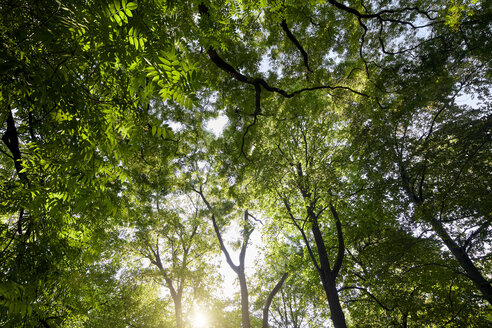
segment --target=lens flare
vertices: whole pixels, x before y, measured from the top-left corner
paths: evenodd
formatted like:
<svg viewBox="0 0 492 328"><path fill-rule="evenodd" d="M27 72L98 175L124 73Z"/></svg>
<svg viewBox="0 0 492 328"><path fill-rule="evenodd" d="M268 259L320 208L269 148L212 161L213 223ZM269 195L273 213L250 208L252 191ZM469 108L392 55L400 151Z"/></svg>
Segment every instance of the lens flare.
<svg viewBox="0 0 492 328"><path fill-rule="evenodd" d="M191 319L191 323L193 328L207 328L209 323L209 319L207 313L204 312L200 310L195 310Z"/></svg>

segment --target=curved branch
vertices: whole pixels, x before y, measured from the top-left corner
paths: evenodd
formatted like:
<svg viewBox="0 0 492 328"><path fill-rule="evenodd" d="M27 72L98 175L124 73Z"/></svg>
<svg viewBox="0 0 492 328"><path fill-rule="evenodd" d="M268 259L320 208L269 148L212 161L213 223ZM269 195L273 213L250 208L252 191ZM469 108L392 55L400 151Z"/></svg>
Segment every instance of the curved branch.
<svg viewBox="0 0 492 328"><path fill-rule="evenodd" d="M298 224L291 210L291 209L290 205L285 198L280 196L280 193L279 196L282 200L294 225L299 231L300 232L305 243L309 254L312 261L315 267L318 272L322 272L319 264L314 255L314 253L312 249L308 239L303 228Z"/></svg>
<svg viewBox="0 0 492 328"><path fill-rule="evenodd" d="M420 28L426 27L429 25L415 26L413 23L397 19L387 18L382 17L382 15L387 14L391 14L400 13L406 11L415 11L422 15L426 16L427 19L432 20L436 19L431 17L427 12L421 10L417 7L406 7L399 9L393 10L389 9L383 10L377 13L373 14L364 14L353 8L347 6L342 3L338 2L334 0L328 0L328 2L339 9L354 15L359 19L366 19L377 18L381 22L390 22L408 25L415 29Z"/></svg>
<svg viewBox="0 0 492 328"><path fill-rule="evenodd" d="M265 90L279 94L286 98L291 98L303 92L324 89L332 89L330 90L340 89L347 90L362 96L369 97L369 96L345 86L332 86L326 85L310 88L303 88L290 93L280 88L271 86L262 78L254 78L243 74L239 72L231 65L221 58L215 49L210 46L206 51L209 57L216 66L226 72L233 78L241 82L252 85L263 87ZM198 6L200 15L208 17L209 16L208 7L202 3Z"/></svg>
<svg viewBox="0 0 492 328"><path fill-rule="evenodd" d="M249 162L249 160L245 153L244 152L245 139L249 129L255 125L257 121L257 117L262 114L261 113L261 88L259 84L255 84L255 111L253 114L253 122L247 126L244 133L243 132L241 148L241 153Z"/></svg>
<svg viewBox="0 0 492 328"><path fill-rule="evenodd" d="M240 251L239 260L240 262L239 266L243 268L244 268L245 264L245 257L248 243L252 232L253 232L254 228L250 228L247 226L245 226L245 230L244 232L242 246ZM244 216L245 223L248 224L247 220L249 215L248 210L246 210Z"/></svg>
<svg viewBox="0 0 492 328"><path fill-rule="evenodd" d="M378 300L375 296L366 289L361 287L355 286L344 286L338 290L339 292L344 290L355 289L360 290L364 292L369 296L381 307L385 310L390 312L394 310L395 308L396 307L390 308L386 307L382 302Z"/></svg>
<svg viewBox="0 0 492 328"><path fill-rule="evenodd" d="M262 327L265 328L269 328L268 319L269 313L269 309L274 297L278 292L282 286L288 276L288 272L285 272L272 290L269 294L265 303L263 310L263 322Z"/></svg>
<svg viewBox="0 0 492 328"><path fill-rule="evenodd" d="M312 71L309 66L308 60L308 55L304 48L303 47L294 35L293 35L288 27L285 19L283 19L280 25L286 34L287 36L300 52L303 58L303 60L306 72L305 71L306 77L307 78L308 78L308 74Z"/></svg>
<svg viewBox="0 0 492 328"><path fill-rule="evenodd" d="M200 195L203 201L207 207L212 213L211 219L213 224L214 230L218 239L220 246L220 247L226 258L226 260L229 266L238 274L240 270L240 266L234 264L230 255L223 241L220 230L216 221L215 215L212 208L210 204L206 199L203 193L202 187L201 185L199 190L193 189L194 191Z"/></svg>

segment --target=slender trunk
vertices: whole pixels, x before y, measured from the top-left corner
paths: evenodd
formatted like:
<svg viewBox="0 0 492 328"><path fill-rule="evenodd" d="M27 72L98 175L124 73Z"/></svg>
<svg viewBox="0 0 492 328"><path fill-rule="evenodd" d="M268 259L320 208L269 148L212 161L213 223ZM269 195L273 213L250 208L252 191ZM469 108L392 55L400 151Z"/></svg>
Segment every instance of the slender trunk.
<svg viewBox="0 0 492 328"><path fill-rule="evenodd" d="M220 229L218 225L210 204L205 197L202 190L202 185L199 190L194 189L194 191L198 193L207 207L212 213L211 218L214 230L220 245L220 249L225 256L228 264L238 277L240 285L241 299L242 328L250 328L251 326L249 314L249 298L246 278L245 273L245 259L247 247L250 236L254 229L249 226L248 219L250 215L247 209L244 214L244 220L245 224L243 234L243 240L239 257L239 265L235 265L223 241ZM263 327L267 327L268 327L268 308L273 298L287 277L287 273L285 273L281 279L273 289L268 298L264 310L265 314L265 308L267 312L266 319L266 326L265 325L265 315L263 321Z"/></svg>
<svg viewBox="0 0 492 328"><path fill-rule="evenodd" d="M249 307L249 301L248 292L245 274L244 271L244 267L242 267L237 274L239 279L241 296L241 300L242 322L242 328L250 328Z"/></svg>
<svg viewBox="0 0 492 328"><path fill-rule="evenodd" d="M319 262L319 266L312 252L310 245L301 227L297 226L303 235L307 247L314 265L318 271L329 305L331 318L335 328L346 328L345 316L341 306L336 285L336 279L343 262L345 249L342 229L338 214L334 206L330 202L329 206L336 223L338 242L338 251L332 271L328 254L319 224L318 219L319 214L316 214L314 210L316 201L301 182L297 187L301 193L306 204L306 209L309 220L311 224L311 228L316 246ZM299 162L296 166L297 175L302 181L305 177L302 169L302 165ZM290 211L290 207L287 202L284 202L294 222L296 221Z"/></svg>
<svg viewBox="0 0 492 328"><path fill-rule="evenodd" d="M431 213L424 213L424 218L430 223L433 230L443 242L455 258L466 273L468 277L482 294L483 298L490 304L492 305L492 286L482 274L470 258L465 248L460 246L448 233L442 223ZM399 165L401 182L405 191L409 197L412 203L418 207L424 205L424 198L415 194L403 164L400 161Z"/></svg>
<svg viewBox="0 0 492 328"><path fill-rule="evenodd" d="M430 222L433 229L451 252L469 277L478 289L482 294L485 299L492 305L492 286L484 277L472 261L465 250L464 247L460 247L449 235L440 221L433 217L431 217Z"/></svg>
<svg viewBox="0 0 492 328"><path fill-rule="evenodd" d="M404 312L406 313L402 313L402 328L407 328L408 326L408 312Z"/></svg>
<svg viewBox="0 0 492 328"><path fill-rule="evenodd" d="M149 256L148 258L159 270L165 283L164 285L169 289L174 305L176 325L176 328L183 328L182 302L182 288L180 288L179 282L177 288L175 288L172 281L162 263L160 255L158 242L156 244L155 252L154 250L152 250L153 256Z"/></svg>
<svg viewBox="0 0 492 328"><path fill-rule="evenodd" d="M225 245L218 225L210 203L206 199L202 191L202 186L199 190L195 190L201 197L208 209L212 211L211 219L216 236L219 242L222 253L225 255L227 263L230 267L237 275L240 283L241 299L242 323L242 328L250 328L249 307L249 302L247 284L244 270L245 266L245 258L249 237L253 230L246 229L243 238L243 242L240 253L239 260L239 265L235 265ZM244 217L246 223L249 215L246 209Z"/></svg>
<svg viewBox="0 0 492 328"><path fill-rule="evenodd" d="M287 271L286 273L283 274L281 278L270 293L269 294L265 303L263 310L263 321L262 328L269 328L268 320L269 318L269 309L274 297L278 292L281 288L288 275Z"/></svg>

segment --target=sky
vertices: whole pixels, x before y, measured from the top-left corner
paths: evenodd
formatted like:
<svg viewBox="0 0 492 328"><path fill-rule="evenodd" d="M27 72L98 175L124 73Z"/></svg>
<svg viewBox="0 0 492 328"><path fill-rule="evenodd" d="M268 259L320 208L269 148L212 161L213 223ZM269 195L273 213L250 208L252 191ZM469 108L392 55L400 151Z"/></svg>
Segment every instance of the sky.
<svg viewBox="0 0 492 328"><path fill-rule="evenodd" d="M225 127L226 123L227 125L228 120L226 115L220 115L216 118L214 118L207 121L205 125L205 129L212 132L217 136L220 136Z"/></svg>

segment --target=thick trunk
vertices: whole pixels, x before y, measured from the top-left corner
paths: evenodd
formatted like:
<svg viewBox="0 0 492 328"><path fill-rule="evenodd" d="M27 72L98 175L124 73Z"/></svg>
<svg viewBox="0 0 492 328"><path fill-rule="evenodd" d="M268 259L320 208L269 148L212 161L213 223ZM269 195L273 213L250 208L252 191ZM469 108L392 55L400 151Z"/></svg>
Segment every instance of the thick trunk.
<svg viewBox="0 0 492 328"><path fill-rule="evenodd" d="M330 309L330 314L335 328L347 328L344 313L341 307L337 289L335 281L332 277L327 277L327 282L324 286L325 291L328 301Z"/></svg>
<svg viewBox="0 0 492 328"><path fill-rule="evenodd" d="M331 317L335 328L346 328L345 316L341 307L337 289L336 286L336 274L330 268L330 264L323 238L316 218L312 215L312 230L315 241L317 247L317 251L320 263L320 268L318 271L326 294L330 309ZM314 215L314 212L309 214Z"/></svg>
<svg viewBox="0 0 492 328"><path fill-rule="evenodd" d="M464 248L459 246L449 235L445 229L440 221L435 218L431 218L430 222L433 229L441 239L454 256L461 266L465 271L468 277L472 280L475 285L481 292L484 298L492 305L492 287L490 283L486 280L467 254Z"/></svg>
<svg viewBox="0 0 492 328"><path fill-rule="evenodd" d="M174 299L173 297L175 311L176 323L176 328L183 328L183 321L182 306L182 302L181 297L175 297Z"/></svg>

